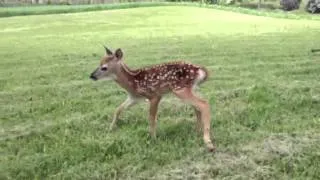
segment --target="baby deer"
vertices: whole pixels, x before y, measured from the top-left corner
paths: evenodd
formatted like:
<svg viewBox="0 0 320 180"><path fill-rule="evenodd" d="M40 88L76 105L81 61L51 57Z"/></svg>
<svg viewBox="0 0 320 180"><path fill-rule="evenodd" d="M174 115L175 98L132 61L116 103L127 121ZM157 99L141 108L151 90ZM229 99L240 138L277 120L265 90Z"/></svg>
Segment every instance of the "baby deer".
<svg viewBox="0 0 320 180"><path fill-rule="evenodd" d="M114 114L110 129L113 129L121 112L125 109L137 103L138 99L148 99L150 104L149 112L150 132L151 137L156 137L156 126L158 105L163 95L167 93L171 92L184 101L191 104L194 108L197 119L197 130L200 131L200 128L203 127L203 139L209 151L215 151L215 147L210 138L210 107L208 102L194 95L193 90L196 86L205 81L208 77L208 73L206 69L195 65L183 62L174 62L161 64L146 68L134 70L129 69L123 61L123 53L121 49L117 49L114 53L105 47L106 54L102 58L98 67L95 71L91 73L90 78L94 80L104 79L116 81L119 85L127 91L128 97L116 110Z"/></svg>

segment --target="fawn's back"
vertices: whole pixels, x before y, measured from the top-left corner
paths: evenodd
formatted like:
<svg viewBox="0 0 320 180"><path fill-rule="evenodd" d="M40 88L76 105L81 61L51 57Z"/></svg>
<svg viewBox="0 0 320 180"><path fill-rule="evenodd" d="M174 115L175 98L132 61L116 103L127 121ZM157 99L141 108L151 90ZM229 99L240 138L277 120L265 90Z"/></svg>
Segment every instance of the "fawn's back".
<svg viewBox="0 0 320 180"><path fill-rule="evenodd" d="M191 64L183 62L171 62L150 67L136 70L136 72L131 81L132 81L135 88L140 95L148 95L161 94L165 93L169 91L176 90L183 88L192 88L202 82L207 78L208 74L207 70L205 68L201 67Z"/></svg>

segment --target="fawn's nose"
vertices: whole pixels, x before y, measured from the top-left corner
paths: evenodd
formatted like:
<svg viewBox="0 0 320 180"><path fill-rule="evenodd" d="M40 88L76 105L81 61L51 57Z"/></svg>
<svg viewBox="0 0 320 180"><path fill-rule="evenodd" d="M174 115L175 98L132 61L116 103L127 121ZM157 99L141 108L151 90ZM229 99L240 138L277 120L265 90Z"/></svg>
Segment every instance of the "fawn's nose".
<svg viewBox="0 0 320 180"><path fill-rule="evenodd" d="M93 80L97 80L97 79L94 75L94 73L91 73L90 78Z"/></svg>

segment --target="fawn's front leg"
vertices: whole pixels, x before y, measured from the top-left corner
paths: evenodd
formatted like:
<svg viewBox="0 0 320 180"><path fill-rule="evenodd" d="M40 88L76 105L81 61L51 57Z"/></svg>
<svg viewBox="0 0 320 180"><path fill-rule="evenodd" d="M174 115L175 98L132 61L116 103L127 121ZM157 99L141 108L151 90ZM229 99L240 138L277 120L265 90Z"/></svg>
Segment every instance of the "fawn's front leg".
<svg viewBox="0 0 320 180"><path fill-rule="evenodd" d="M137 100L129 96L116 110L114 114L112 122L109 128L110 130L114 129L115 126L119 116L123 110L128 108L132 106L137 103Z"/></svg>
<svg viewBox="0 0 320 180"><path fill-rule="evenodd" d="M161 99L161 97L154 97L150 99L149 100L150 104L149 115L150 127L149 132L150 130L150 135L152 138L156 138L156 131L157 115L158 105Z"/></svg>

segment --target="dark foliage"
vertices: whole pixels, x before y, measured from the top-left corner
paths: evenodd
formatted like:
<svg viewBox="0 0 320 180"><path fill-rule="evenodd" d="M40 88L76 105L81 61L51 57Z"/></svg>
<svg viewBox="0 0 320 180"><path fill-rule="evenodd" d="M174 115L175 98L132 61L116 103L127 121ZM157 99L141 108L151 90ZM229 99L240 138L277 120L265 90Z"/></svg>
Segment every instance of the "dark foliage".
<svg viewBox="0 0 320 180"><path fill-rule="evenodd" d="M259 8L273 10L278 8L273 4L269 3L264 3L260 5L260 8L259 5L257 3L245 2L242 3L238 5L241 7L251 9L257 9Z"/></svg>
<svg viewBox="0 0 320 180"><path fill-rule="evenodd" d="M309 0L305 8L307 9L305 10L311 13L320 13L320 0Z"/></svg>
<svg viewBox="0 0 320 180"><path fill-rule="evenodd" d="M302 0L280 0L280 4L283 10L287 11L291 11L297 9L299 9L301 1Z"/></svg>

